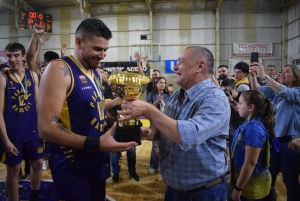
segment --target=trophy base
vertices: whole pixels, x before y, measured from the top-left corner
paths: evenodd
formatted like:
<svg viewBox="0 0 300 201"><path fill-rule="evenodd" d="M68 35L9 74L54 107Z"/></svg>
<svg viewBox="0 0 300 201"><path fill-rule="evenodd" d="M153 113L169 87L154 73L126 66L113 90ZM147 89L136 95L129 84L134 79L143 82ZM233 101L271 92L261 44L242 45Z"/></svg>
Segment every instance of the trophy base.
<svg viewBox="0 0 300 201"><path fill-rule="evenodd" d="M139 120L137 120L137 125L125 125L121 127L118 123L117 125L116 132L114 137L116 141L121 142L129 142L134 141L138 143L138 145L141 145L140 136L140 128L142 125L141 121Z"/></svg>

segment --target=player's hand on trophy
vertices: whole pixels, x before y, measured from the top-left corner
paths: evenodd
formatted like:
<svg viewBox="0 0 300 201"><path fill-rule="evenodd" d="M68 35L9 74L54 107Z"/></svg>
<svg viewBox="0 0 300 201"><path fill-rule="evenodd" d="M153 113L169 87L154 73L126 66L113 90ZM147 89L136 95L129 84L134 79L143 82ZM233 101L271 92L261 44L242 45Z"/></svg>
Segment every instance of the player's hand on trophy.
<svg viewBox="0 0 300 201"><path fill-rule="evenodd" d="M113 134L116 128L116 123L114 123L114 124L105 134L100 137L100 151L105 152L119 152L126 151L138 145L138 143L131 141L133 142L122 142L122 143L115 141L114 137L113 139Z"/></svg>

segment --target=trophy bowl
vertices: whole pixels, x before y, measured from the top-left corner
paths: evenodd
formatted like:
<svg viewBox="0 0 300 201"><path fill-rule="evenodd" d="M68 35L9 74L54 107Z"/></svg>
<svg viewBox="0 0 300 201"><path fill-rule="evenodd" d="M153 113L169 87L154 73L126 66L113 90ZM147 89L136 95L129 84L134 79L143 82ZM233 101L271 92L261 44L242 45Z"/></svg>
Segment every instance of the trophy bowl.
<svg viewBox="0 0 300 201"><path fill-rule="evenodd" d="M112 90L122 98L126 100L134 100L138 98L142 95L145 90L145 87L147 83L151 82L152 78L148 76L141 74L135 73L121 72L117 72L119 73L114 73L110 75L109 75L107 79L111 82L111 86Z"/></svg>
<svg viewBox="0 0 300 201"><path fill-rule="evenodd" d="M129 101L138 99L143 93L146 89L146 84L151 82L152 78L148 76L142 74L136 73L121 72L117 72L110 75L106 78L111 82L111 89L120 97L125 100L129 100ZM140 145L141 144L140 139L140 128L142 125L141 121L136 118L125 121L118 121L118 125L116 130L115 139L120 142L124 142L135 141ZM125 115L119 114L118 119L123 117Z"/></svg>

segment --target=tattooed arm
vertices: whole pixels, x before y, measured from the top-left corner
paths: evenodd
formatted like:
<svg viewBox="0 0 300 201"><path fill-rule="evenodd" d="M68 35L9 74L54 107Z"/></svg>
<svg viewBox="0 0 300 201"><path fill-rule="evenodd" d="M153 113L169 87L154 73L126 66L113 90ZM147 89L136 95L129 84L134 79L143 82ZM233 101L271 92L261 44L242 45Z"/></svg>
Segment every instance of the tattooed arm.
<svg viewBox="0 0 300 201"><path fill-rule="evenodd" d="M62 129L57 122L63 106L64 101L66 97L66 93L71 83L70 73L65 65L62 61L53 61L44 73L43 78L40 83L40 85L37 109L38 109L38 125L40 138L47 141L56 143L63 142L62 145L77 148L82 148L83 142L86 137L77 135L66 129Z"/></svg>
<svg viewBox="0 0 300 201"><path fill-rule="evenodd" d="M70 71L65 65L63 61L54 61L49 64L43 75L43 78L40 83L38 105L38 126L40 137L44 140L68 147L73 148L83 149L83 145L86 138L85 136L79 135L63 127L58 124L58 118L61 113L66 96L66 93L71 83ZM127 150L137 145L135 142L121 143L115 141L112 136L115 126L113 126L110 130L100 137L99 141L100 145L100 150L110 152L118 152ZM82 111L83 116L85 111Z"/></svg>

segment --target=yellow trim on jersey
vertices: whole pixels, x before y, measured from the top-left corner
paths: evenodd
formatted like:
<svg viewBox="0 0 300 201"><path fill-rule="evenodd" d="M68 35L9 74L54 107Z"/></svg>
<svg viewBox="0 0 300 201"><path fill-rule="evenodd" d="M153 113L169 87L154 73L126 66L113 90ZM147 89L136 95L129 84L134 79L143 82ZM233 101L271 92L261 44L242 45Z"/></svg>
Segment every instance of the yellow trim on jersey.
<svg viewBox="0 0 300 201"><path fill-rule="evenodd" d="M88 75L87 75L87 71L86 73L82 68L78 67L83 65L79 63L78 64L77 60L75 60L73 56L69 56L69 57L76 65L80 70L82 73L88 77L91 77ZM91 75L92 79L94 79L95 76L92 69L91 71Z"/></svg>
<svg viewBox="0 0 300 201"><path fill-rule="evenodd" d="M19 82L15 76L14 73L11 72L11 69L8 69L8 73L10 77L14 82L19 83ZM21 77L20 78L21 83L23 79L24 79L25 75L25 69L22 69Z"/></svg>
<svg viewBox="0 0 300 201"><path fill-rule="evenodd" d="M1 158L1 161L0 162L3 163L4 163L4 162L6 159L6 152L4 152Z"/></svg>
<svg viewBox="0 0 300 201"><path fill-rule="evenodd" d="M69 97L69 96L73 90L74 86L74 78L71 67L69 65L66 61L62 60L69 69L70 73L71 81L70 87L67 92L66 98ZM70 56L67 57L72 58Z"/></svg>
<svg viewBox="0 0 300 201"><path fill-rule="evenodd" d="M70 117L68 107L67 98L66 98L63 104L63 107L59 118L60 122L58 122L58 124L70 130L71 130L70 119Z"/></svg>
<svg viewBox="0 0 300 201"><path fill-rule="evenodd" d="M8 84L8 78L3 72L2 74L6 80L6 84L4 96L4 106L3 110L5 111L6 105L6 95L8 94L6 94L9 82Z"/></svg>

